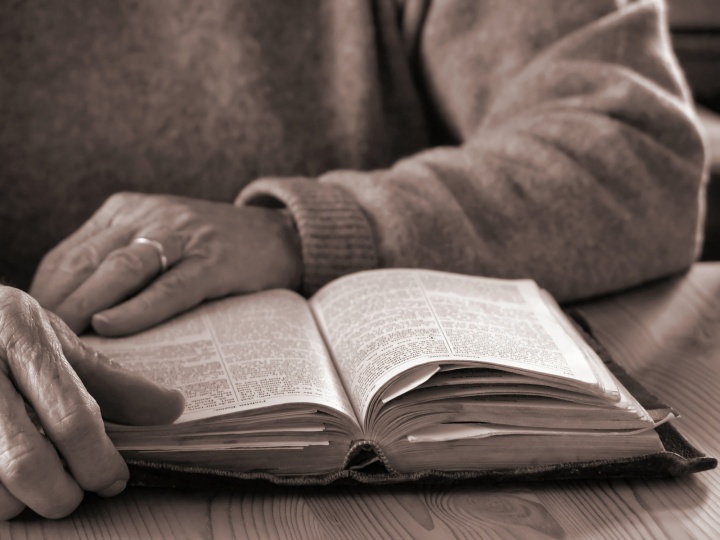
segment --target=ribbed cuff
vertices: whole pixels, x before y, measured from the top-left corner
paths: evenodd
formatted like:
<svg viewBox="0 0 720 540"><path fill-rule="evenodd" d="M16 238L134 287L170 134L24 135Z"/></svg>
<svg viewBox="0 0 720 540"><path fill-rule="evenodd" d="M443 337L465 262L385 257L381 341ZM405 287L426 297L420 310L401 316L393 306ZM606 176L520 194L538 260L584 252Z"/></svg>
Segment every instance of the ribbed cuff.
<svg viewBox="0 0 720 540"><path fill-rule="evenodd" d="M237 197L235 205L264 206L285 206L291 213L300 235L304 270L303 274L302 293L309 296L325 284L342 275L378 267L378 258L374 240L368 220L352 196L340 187L305 178L264 178L252 182Z"/></svg>

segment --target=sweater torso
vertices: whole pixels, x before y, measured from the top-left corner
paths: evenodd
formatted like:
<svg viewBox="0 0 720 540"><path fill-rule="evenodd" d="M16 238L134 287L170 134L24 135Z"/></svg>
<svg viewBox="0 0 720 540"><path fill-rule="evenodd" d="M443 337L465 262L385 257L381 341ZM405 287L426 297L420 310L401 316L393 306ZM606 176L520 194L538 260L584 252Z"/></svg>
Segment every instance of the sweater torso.
<svg viewBox="0 0 720 540"><path fill-rule="evenodd" d="M42 254L81 224L112 192L127 191L166 193L230 202L247 183L261 176L316 176L326 171L343 168L365 170L383 167L427 145L427 131L392 3L357 0L310 2L282 2L262 0L159 0L152 2L85 0L73 3L32 0L0 8L0 229L0 272L23 287Z"/></svg>

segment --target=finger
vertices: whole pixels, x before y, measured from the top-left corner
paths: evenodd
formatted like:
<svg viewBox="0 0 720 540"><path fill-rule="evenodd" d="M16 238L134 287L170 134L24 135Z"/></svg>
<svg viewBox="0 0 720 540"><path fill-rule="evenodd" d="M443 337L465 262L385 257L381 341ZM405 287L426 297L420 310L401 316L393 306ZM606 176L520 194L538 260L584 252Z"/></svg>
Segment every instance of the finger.
<svg viewBox="0 0 720 540"><path fill-rule="evenodd" d="M141 289L157 275L160 270L160 260L156 251L152 246L135 243L131 243L109 253L96 270L53 310L74 332L79 333L87 327L93 314L113 306Z"/></svg>
<svg viewBox="0 0 720 540"><path fill-rule="evenodd" d="M155 425L171 423L181 415L185 406L185 399L180 391L163 387L139 374L128 370L113 362L84 343L54 314L48 312L48 317L61 343L65 356L88 390L97 400L104 418L118 423L134 425Z"/></svg>
<svg viewBox="0 0 720 540"><path fill-rule="evenodd" d="M18 515L25 509L26 505L24 504L15 497L0 483L0 521L6 521Z"/></svg>
<svg viewBox="0 0 720 540"><path fill-rule="evenodd" d="M74 232L63 240L45 256L45 260L52 266L57 267L55 260L64 254L85 243L103 231L118 228L119 222L132 223L136 220L136 215L146 215L148 211L147 207L142 204L147 201L149 196L143 194L124 192L119 192L110 196L94 213L87 221Z"/></svg>
<svg viewBox="0 0 720 540"><path fill-rule="evenodd" d="M0 342L4 349L0 353L5 357L16 387L35 411L45 433L63 457L76 481L83 489L109 495L121 492L130 476L126 464L106 434L98 405L85 388L61 352L61 345L46 315L38 305L28 297L28 301L2 329L6 335L0 335ZM10 491L29 506L28 500L19 496L11 484L3 481Z"/></svg>
<svg viewBox="0 0 720 540"><path fill-rule="evenodd" d="M55 309L68 296L92 275L109 254L114 250L127 245L132 237L132 231L125 227L117 227L98 231L94 236L87 238L81 243L74 243L63 242L51 251L43 260L40 265L31 285L30 293L44 308Z"/></svg>
<svg viewBox="0 0 720 540"><path fill-rule="evenodd" d="M73 478L68 474L54 449L47 439L41 435L26 414L23 400L7 377L0 375L0 408L3 412L4 419L0 424L0 481L16 500L20 501L42 516L52 518L63 517L73 511L83 499L83 492Z"/></svg>
<svg viewBox="0 0 720 540"><path fill-rule="evenodd" d="M203 264L195 259L187 259L166 273L162 275L136 296L114 308L98 313L92 317L92 328L99 334L107 336L118 336L133 333L155 325L202 302L207 297L203 277Z"/></svg>

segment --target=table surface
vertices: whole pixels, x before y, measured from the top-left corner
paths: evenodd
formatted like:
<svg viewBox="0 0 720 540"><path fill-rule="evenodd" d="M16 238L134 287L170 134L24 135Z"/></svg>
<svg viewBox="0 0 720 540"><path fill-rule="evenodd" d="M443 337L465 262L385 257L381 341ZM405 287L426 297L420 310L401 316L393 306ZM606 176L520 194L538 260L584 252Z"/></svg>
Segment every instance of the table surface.
<svg viewBox="0 0 720 540"><path fill-rule="evenodd" d="M130 488L116 498L105 500L90 494L73 515L57 522L43 520L28 511L0 528L0 538L328 538L484 538L493 539L567 538L720 539L720 471L716 469L684 478L667 480L593 481L518 483L496 487L409 487L305 489L271 488L260 490L177 491ZM616 360L648 388L684 415L675 423L696 447L717 458L720 454L720 263L697 264L686 276L582 306L599 340L610 350Z"/></svg>

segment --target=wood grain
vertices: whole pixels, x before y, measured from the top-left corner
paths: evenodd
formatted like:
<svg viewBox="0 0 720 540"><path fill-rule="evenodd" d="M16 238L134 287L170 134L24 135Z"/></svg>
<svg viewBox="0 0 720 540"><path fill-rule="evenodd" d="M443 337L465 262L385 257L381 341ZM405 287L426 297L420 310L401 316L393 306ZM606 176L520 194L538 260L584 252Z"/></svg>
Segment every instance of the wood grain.
<svg viewBox="0 0 720 540"><path fill-rule="evenodd" d="M54 522L43 520L28 512L0 526L0 539L48 538L298 538L331 539L349 538L486 539L578 538L599 539L720 539L720 473L716 470L676 480L531 483L486 487L445 487L411 486L383 488L284 489L201 491L130 489L116 498L106 500L89 494L78 511L68 518ZM720 264L699 264L687 276L587 305L582 308L600 339L620 363L649 388L684 414L677 424L690 441L712 456L720 456Z"/></svg>

